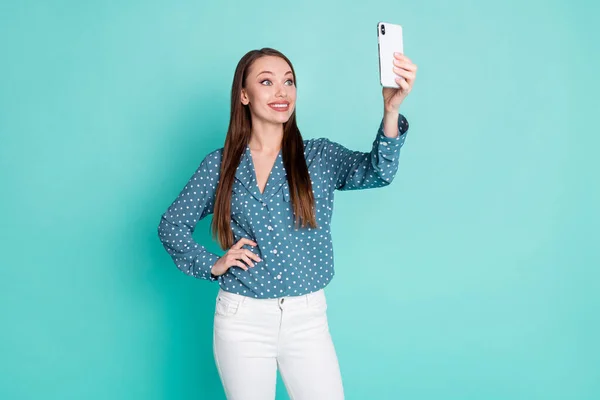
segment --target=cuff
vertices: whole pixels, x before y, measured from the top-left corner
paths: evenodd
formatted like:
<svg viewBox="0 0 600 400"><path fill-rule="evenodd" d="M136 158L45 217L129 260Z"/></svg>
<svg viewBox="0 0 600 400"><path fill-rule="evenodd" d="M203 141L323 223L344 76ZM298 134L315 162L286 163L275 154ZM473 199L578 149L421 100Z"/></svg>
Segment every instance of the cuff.
<svg viewBox="0 0 600 400"><path fill-rule="evenodd" d="M387 137L384 133L384 121L382 117L378 130L377 139L381 147L379 148L386 148L387 146L389 152L393 152L400 149L404 144L409 126L407 119L401 114L399 114L398 123L398 135L393 138Z"/></svg>
<svg viewBox="0 0 600 400"><path fill-rule="evenodd" d="M202 259L198 260L201 265L200 269L198 272L197 278L206 279L213 282L217 281L219 278L219 276L216 276L211 273L211 269L220 257L217 255L209 252L205 252L202 255Z"/></svg>

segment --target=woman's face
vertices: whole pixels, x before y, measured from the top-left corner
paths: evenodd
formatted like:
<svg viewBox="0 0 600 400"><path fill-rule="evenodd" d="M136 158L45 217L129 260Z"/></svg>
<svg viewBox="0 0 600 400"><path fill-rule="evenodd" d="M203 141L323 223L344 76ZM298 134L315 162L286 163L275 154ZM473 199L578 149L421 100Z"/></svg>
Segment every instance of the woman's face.
<svg viewBox="0 0 600 400"><path fill-rule="evenodd" d="M265 122L276 123L286 123L294 111L296 98L296 88L293 75L290 67L284 59L274 56L263 56L253 62L249 68L247 77L245 83L245 88L242 89L241 100L244 105L249 105L253 120L259 119ZM287 106L276 106L279 104L287 104Z"/></svg>

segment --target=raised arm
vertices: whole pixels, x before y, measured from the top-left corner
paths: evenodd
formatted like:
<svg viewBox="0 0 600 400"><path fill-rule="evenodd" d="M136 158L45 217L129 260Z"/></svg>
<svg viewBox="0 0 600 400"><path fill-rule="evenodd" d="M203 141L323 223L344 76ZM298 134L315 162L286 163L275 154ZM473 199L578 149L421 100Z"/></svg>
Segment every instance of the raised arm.
<svg viewBox="0 0 600 400"><path fill-rule="evenodd" d="M391 183L398 169L400 150L404 143L409 125L405 117L399 113L398 122L398 133L396 137L389 137L384 134L384 119L382 119L370 152L363 152L350 150L338 143L325 139L322 153L326 170L332 174L332 180L337 190L355 190L373 188L385 186Z"/></svg>

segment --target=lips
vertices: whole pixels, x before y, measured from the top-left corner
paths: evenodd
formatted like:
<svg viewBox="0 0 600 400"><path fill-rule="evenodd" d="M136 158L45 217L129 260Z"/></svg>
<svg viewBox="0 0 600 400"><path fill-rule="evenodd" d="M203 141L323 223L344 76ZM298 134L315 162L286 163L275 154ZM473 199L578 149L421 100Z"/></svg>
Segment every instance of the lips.
<svg viewBox="0 0 600 400"><path fill-rule="evenodd" d="M287 111L289 108L289 102L285 101L280 101L282 102L276 102L267 104L271 107L271 108L277 111Z"/></svg>

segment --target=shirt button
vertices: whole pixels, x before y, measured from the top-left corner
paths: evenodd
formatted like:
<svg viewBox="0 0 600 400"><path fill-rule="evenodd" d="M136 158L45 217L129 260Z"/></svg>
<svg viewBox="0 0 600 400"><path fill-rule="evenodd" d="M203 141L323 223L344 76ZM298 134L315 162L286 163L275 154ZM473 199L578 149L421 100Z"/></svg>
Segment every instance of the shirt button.
<svg viewBox="0 0 600 400"><path fill-rule="evenodd" d="M271 226L267 226L268 231L269 230L273 230L273 227Z"/></svg>
<svg viewBox="0 0 600 400"><path fill-rule="evenodd" d="M273 254L276 254L277 252L276 248L275 250L274 248L272 251Z"/></svg>
<svg viewBox="0 0 600 400"><path fill-rule="evenodd" d="M278 279L281 279L281 274L279 274L275 277Z"/></svg>
<svg viewBox="0 0 600 400"><path fill-rule="evenodd" d="M262 206L266 207L267 205L267 204L263 202L262 205Z"/></svg>

